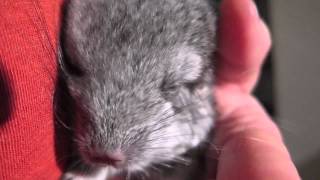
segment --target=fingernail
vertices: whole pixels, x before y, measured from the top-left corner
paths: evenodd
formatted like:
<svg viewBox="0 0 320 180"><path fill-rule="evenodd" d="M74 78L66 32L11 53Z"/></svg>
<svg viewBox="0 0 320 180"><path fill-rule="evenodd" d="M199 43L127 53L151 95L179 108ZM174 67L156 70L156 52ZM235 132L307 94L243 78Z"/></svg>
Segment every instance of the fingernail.
<svg viewBox="0 0 320 180"><path fill-rule="evenodd" d="M255 17L259 17L259 13L256 5L253 0L248 1L250 2L249 5L249 10L251 15Z"/></svg>

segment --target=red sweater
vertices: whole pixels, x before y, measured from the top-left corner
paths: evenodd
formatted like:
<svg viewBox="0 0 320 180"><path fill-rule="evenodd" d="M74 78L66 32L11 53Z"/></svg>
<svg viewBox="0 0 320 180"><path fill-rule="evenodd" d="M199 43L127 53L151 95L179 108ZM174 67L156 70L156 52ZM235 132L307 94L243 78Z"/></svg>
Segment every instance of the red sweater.
<svg viewBox="0 0 320 180"><path fill-rule="evenodd" d="M64 150L63 144L59 146L56 145L64 141L64 137L59 135L57 140L53 110L53 96L55 85L57 68L56 61L56 49L57 33L59 28L59 24L61 5L61 0L0 0L0 180L22 179L25 180L58 179L62 170L61 166L62 162L65 157L58 153Z"/></svg>

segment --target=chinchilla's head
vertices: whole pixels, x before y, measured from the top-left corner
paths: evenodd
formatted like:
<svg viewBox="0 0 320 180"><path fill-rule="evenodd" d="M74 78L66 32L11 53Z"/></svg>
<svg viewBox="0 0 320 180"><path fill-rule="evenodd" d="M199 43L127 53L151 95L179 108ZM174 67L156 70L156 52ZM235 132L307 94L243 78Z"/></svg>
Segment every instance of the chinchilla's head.
<svg viewBox="0 0 320 180"><path fill-rule="evenodd" d="M204 140L212 125L211 96L211 79L212 75L209 57L212 50L212 39L213 33L206 21L206 13L202 13L201 8L196 9L193 14L176 8L171 3L176 1L170 1L160 0L166 8L158 9L160 5L152 11L135 8L131 9L124 1L107 0L113 3L110 9L102 3L97 6L93 4L73 3L66 17L68 21L65 26L63 46L67 59L62 60L61 64L70 92L76 103L78 117L75 122L75 141L81 157L87 164L102 166L112 166L119 170L138 171L150 165L170 161L179 161L179 156L189 149L198 145ZM160 1L146 1L145 6L150 9L148 3L155 3ZM160 17L151 17L156 13ZM137 15L142 12L141 18ZM134 14L128 15L129 11ZM136 19L131 19L134 15ZM191 20L195 24L190 24Z"/></svg>

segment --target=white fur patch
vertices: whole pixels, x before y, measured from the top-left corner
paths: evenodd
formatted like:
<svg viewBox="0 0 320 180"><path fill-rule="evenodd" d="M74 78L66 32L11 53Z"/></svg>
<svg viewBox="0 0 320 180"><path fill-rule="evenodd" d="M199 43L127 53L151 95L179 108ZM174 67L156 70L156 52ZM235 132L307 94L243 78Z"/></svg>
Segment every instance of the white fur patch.
<svg viewBox="0 0 320 180"><path fill-rule="evenodd" d="M87 175L80 174L73 172L69 172L65 174L64 175L62 179L67 180L109 180L109 178L113 176L117 173L115 169L113 168L105 167L107 168L100 169L96 174L92 175L93 174Z"/></svg>
<svg viewBox="0 0 320 180"><path fill-rule="evenodd" d="M173 65L177 68L176 72L178 72L182 73L181 76L185 81L192 81L198 79L202 71L203 61L202 63L202 58L193 50L191 48L183 47L184 48L180 48L176 58L177 60L173 63L176 63Z"/></svg>

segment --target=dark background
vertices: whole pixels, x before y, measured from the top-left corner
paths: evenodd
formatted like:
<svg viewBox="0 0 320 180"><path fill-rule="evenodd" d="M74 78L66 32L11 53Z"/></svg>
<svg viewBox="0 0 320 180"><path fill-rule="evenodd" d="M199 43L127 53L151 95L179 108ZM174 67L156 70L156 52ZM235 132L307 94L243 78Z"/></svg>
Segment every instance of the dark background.
<svg viewBox="0 0 320 180"><path fill-rule="evenodd" d="M275 115L275 107L273 91L273 75L272 68L273 70L272 55L272 50L271 50L265 62L260 79L260 80L254 92L254 93L261 102L270 115L273 116ZM271 26L269 12L269 5L267 0L255 0L255 1L257 5L261 16L268 25L269 27ZM222 0L215 0L215 1L218 5L221 1Z"/></svg>
<svg viewBox="0 0 320 180"><path fill-rule="evenodd" d="M259 82L255 91L255 94L264 106L271 116L275 116L276 112L276 109L274 101L274 89L273 84L274 86L273 77L273 73L272 48L269 54L263 67L261 76ZM269 16L269 9L268 2L270 1L264 0L256 0L257 5L261 16L263 18L270 28L272 28Z"/></svg>

